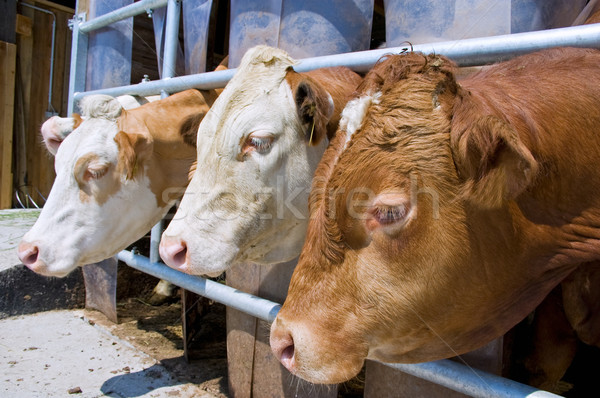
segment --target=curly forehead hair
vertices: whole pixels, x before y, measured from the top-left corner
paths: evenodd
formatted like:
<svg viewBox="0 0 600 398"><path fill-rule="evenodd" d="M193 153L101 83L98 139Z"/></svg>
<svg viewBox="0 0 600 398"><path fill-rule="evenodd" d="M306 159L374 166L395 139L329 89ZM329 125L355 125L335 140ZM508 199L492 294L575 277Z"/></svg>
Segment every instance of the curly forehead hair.
<svg viewBox="0 0 600 398"><path fill-rule="evenodd" d="M336 134L316 172L310 199L310 206L313 217L313 231L307 237L308 245L320 247L319 251L330 265L337 264L343 261L346 249L344 237L335 217L331 213L335 205L335 190L331 183L343 172L339 163L351 163L358 157L369 157L376 156L380 145L387 146L402 141L420 141L412 135L401 134L401 126L396 125L398 120L410 120L418 125L427 125L434 124L434 131L442 131L446 133L449 121L446 117L428 118L433 107L432 99L448 89L451 94L456 90L454 75L456 64L442 56L411 52L405 54L384 56L369 72L357 90L357 97L381 93L378 100L369 107L370 119L375 118L378 122L371 121L354 134L350 142L345 143L345 134ZM368 134L367 147L360 151L351 153L352 159L346 159L355 143ZM423 148L431 150L429 142L424 142Z"/></svg>
<svg viewBox="0 0 600 398"><path fill-rule="evenodd" d="M396 83L409 77L414 78L415 75L422 75L428 78L432 73L437 75L441 73L449 77L453 76L454 72L457 68L456 64L444 56L433 54L426 55L419 52L408 52L410 53L384 55L368 73L361 84L356 90L360 93L372 93L380 91L384 94L394 87Z"/></svg>

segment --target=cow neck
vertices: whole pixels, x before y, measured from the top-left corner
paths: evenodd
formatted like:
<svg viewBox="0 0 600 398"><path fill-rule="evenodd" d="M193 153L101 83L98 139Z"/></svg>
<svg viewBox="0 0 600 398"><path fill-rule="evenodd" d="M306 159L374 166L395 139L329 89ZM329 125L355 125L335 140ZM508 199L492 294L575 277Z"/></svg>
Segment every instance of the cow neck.
<svg viewBox="0 0 600 398"><path fill-rule="evenodd" d="M188 183L189 172L196 158L196 151L194 147L185 143L179 132L179 121L191 114L199 111L199 106L204 104L198 96L198 101L167 101L171 98L154 103L150 103L146 106L123 112L121 116L121 128L133 128L132 132L147 134L152 138L153 146L153 153L149 161L147 172L150 178L150 189L154 192L159 206L163 207L167 205L170 200L180 197ZM165 199L165 191L174 191Z"/></svg>
<svg viewBox="0 0 600 398"><path fill-rule="evenodd" d="M579 263L600 259L600 196L598 190L600 186L600 176L595 169L600 159L600 145L595 137L594 118L579 121L578 131L581 140L572 139L573 128L572 121L581 118L555 111L551 102L540 98L537 106L518 103L519 99L510 96L500 87L495 87L495 96L489 100L484 93L489 91L489 86L482 86L479 82L468 89L473 100L483 111L496 116L514 126L519 138L528 148L541 167L531 186L504 209L512 223L510 227L519 241L516 246L521 250L514 253L515 261L543 274L540 278L547 280L547 285L555 284L568 275ZM505 229L505 233L512 234L511 230ZM582 140L590 145L582 144Z"/></svg>

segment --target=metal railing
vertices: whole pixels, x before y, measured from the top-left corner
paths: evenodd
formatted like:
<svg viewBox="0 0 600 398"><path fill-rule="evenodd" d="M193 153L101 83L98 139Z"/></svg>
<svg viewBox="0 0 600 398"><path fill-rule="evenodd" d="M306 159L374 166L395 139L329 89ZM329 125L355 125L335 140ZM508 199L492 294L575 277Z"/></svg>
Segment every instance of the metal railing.
<svg viewBox="0 0 600 398"><path fill-rule="evenodd" d="M159 94L163 96L190 88L209 89L224 87L234 74L235 70L218 71L186 76L175 77L167 71L175 71L175 56L179 19L180 0L143 0L89 21L85 21L85 14L77 15L72 21L73 37L71 59L71 72L69 88L69 115L75 108L75 103L86 95L102 93L115 96L129 94L145 96ZM163 70L165 74L162 80L106 89L84 92L87 54L87 33L121 20L167 5L168 9ZM600 24L573 27L465 40L417 45L413 46L414 51L442 54L452 59L460 66L475 66L504 60L525 53L550 47L567 46L600 48ZM449 360L444 360L421 364L385 364L391 367L469 395L480 397L558 397L557 395L510 380L486 373ZM273 322L281 305L201 277L187 275L159 263L157 253L151 254L152 260L123 250L118 255L119 260L134 268L251 315L268 322ZM301 72L323 67L346 66L358 72L367 72L384 54L404 52L406 47L391 48L302 59L294 69ZM153 234L158 234L159 228L153 228ZM155 236L151 239L157 244L159 239Z"/></svg>

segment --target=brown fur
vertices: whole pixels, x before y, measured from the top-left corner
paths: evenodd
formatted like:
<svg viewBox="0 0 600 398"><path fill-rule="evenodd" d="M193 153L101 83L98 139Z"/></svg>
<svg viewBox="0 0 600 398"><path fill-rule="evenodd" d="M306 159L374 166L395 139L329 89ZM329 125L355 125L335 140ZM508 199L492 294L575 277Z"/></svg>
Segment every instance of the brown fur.
<svg viewBox="0 0 600 398"><path fill-rule="evenodd" d="M600 175L596 166L600 158L600 66L600 54L597 50L562 48L530 54L487 68L457 84L454 64L442 56L410 54L387 57L366 76L358 94L382 93L380 99L371 105L361 127L343 151L344 139L336 137L317 169L311 197L311 216L307 239L290 285L289 295L273 327L272 342L290 331L302 330L303 338L294 351L300 376L311 377L320 372L329 376L312 381L338 382L360 367L366 353L341 348L339 340L369 345L369 357L383 361L418 362L452 356L473 349L502 334L533 310L556 285L588 262L600 260ZM416 216L392 236L378 229L368 232L362 219L351 217L348 208L366 195L350 195L358 187L377 193L398 191L409 196ZM576 331L583 332L592 322L571 322ZM579 320L595 310L593 305L586 311L566 317ZM369 218L369 203L360 210Z"/></svg>
<svg viewBox="0 0 600 398"><path fill-rule="evenodd" d="M195 146L190 145L182 135L182 124L192 118L197 120L205 115L209 108L206 98L206 94L197 90L188 90L174 95L162 100L153 102L131 110L124 110L118 120L121 131L115 138L120 147L119 162L125 175L129 178L134 176L134 170L142 170L146 166L151 178L151 188L155 195L160 206L164 206L166 201L173 198L164 196L168 189L180 188L179 196L188 183L188 174L196 158ZM119 138L119 134L124 134L128 137L145 137L147 143L152 143L151 147L135 145L131 140L124 140Z"/></svg>
<svg viewBox="0 0 600 398"><path fill-rule="evenodd" d="M74 113L73 112L72 117L74 120L73 130L77 128L81 124L83 120L79 114L78 113Z"/></svg>
<svg viewBox="0 0 600 398"><path fill-rule="evenodd" d="M292 90L296 102L298 115L303 125L306 140L309 145L316 145L325 137L331 139L336 131L341 112L355 88L361 81L361 77L347 68L341 67L317 69L306 73L298 73L292 70L287 71L286 79ZM331 96L335 108L331 110L327 93Z"/></svg>

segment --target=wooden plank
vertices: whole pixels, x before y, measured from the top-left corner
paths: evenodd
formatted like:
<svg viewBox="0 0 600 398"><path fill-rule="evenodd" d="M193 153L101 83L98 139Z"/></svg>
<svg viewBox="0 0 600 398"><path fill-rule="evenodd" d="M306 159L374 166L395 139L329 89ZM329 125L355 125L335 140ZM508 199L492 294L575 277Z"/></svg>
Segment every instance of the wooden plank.
<svg viewBox="0 0 600 398"><path fill-rule="evenodd" d="M18 49L17 60L18 75L15 120L16 129L15 144L16 148L13 156L17 159L14 170L16 183L21 193L21 199L26 200L25 194L30 194L38 205L42 205L49 192L55 177L52 158L47 152L41 141L39 129L47 117L48 103L48 92L51 52L52 19L50 15L22 6L19 11L23 16L31 19L33 31L31 36L18 35L17 40ZM70 60L71 33L68 27L68 21L72 16L73 11L65 12L59 7L51 7L51 3L46 2L41 6L52 10L56 16L56 31L54 55L54 66L52 96L52 108L62 116L67 116L68 84Z"/></svg>
<svg viewBox="0 0 600 398"><path fill-rule="evenodd" d="M31 36L33 31L33 23L31 19L21 14L17 14L16 23L16 30L17 34L18 34L26 36Z"/></svg>
<svg viewBox="0 0 600 398"><path fill-rule="evenodd" d="M227 307L226 312L227 342L228 375L229 391L231 395L237 398L252 398L252 383L254 364L254 347L256 339L257 319L240 311ZM259 291L259 265L253 264L244 264L230 268L226 274L226 281L228 286L232 287L251 294L257 295Z"/></svg>
<svg viewBox="0 0 600 398"><path fill-rule="evenodd" d="M16 45L5 42L0 42L0 96L1 100L0 113L0 132L1 136L0 143L1 168L0 175L0 209L4 209L11 208L13 180L12 167L13 120L14 108L14 95L16 64Z"/></svg>
<svg viewBox="0 0 600 398"><path fill-rule="evenodd" d="M312 384L291 374L288 370L284 368L273 354L269 344L269 338L270 324L263 321L258 321L255 347L253 381L253 398L269 397L320 398L333 398L338 396L338 390L336 385L320 385ZM281 303L285 300L293 271L297 263L297 259L286 263L271 265L264 265L259 267L260 277L260 283L259 296L269 300Z"/></svg>
<svg viewBox="0 0 600 398"><path fill-rule="evenodd" d="M33 35L29 36L20 35L17 37L18 59L17 65L18 71L18 75L16 83L15 130L15 150L14 155L16 159L14 172L16 186L20 193L21 187L26 186L27 168L27 158L26 154L27 142L27 135L29 123L29 112L30 96L32 77L31 70L33 62ZM34 10L23 6L21 11L23 15L31 19L33 18Z"/></svg>
<svg viewBox="0 0 600 398"><path fill-rule="evenodd" d="M47 9L60 11L68 14L73 15L75 11L74 9L63 5L58 4L54 2L46 0L31 0L26 2L31 3L34 5L39 6L43 8L47 8Z"/></svg>
<svg viewBox="0 0 600 398"><path fill-rule="evenodd" d="M42 195L47 198L46 184L53 179L53 161L41 143L39 128L45 120L48 107L48 98L50 65L51 55L52 17L37 10L34 14L33 61L31 73L35 77L32 82L29 103L29 122L26 133L27 157L28 166L27 171L29 193L37 205L41 206L44 202Z"/></svg>

